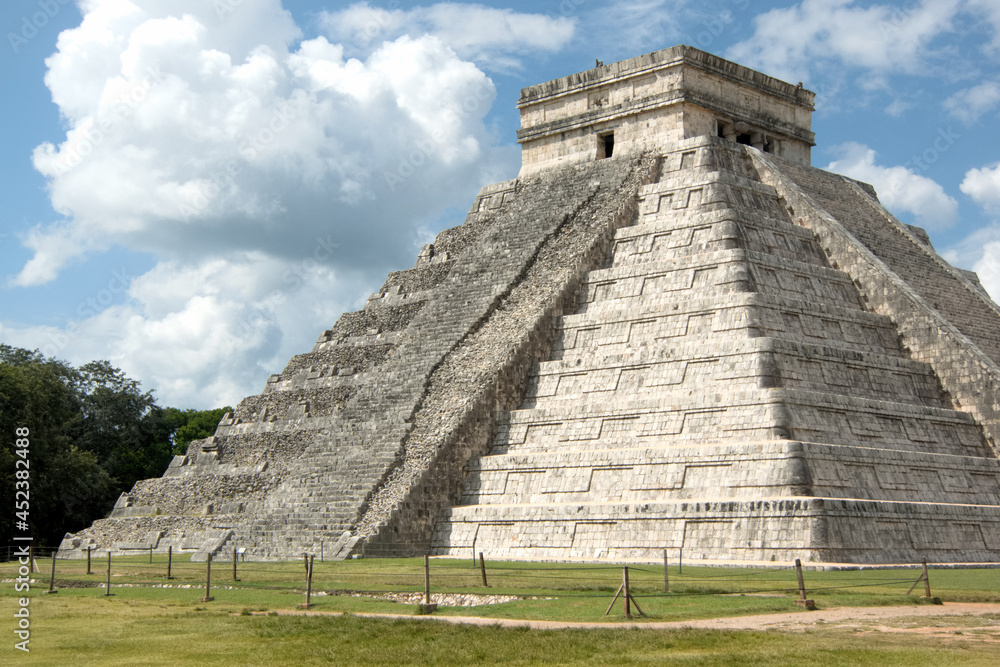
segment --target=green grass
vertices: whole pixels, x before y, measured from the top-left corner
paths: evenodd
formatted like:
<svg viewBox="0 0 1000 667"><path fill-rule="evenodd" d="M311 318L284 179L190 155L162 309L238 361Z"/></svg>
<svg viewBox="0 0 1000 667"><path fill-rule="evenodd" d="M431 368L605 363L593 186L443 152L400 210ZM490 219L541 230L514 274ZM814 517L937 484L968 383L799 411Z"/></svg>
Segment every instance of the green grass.
<svg viewBox="0 0 1000 667"><path fill-rule="evenodd" d="M232 582L232 561L213 563L213 602L203 602L205 565L174 560L172 581L166 581L166 559L141 557L113 561L113 597L93 585L104 582L106 561L94 560L92 575L87 575L85 561L57 561L58 595L46 595L48 567L45 561L32 589L32 653L17 658L26 664L529 664L884 665L924 664L991 665L996 663L995 631L947 638L822 628L806 633L630 630L613 627L623 617L621 600L607 618L603 615L621 580L621 568L563 564L487 563L491 588L482 589L479 571L468 561L432 560L431 591L521 595L524 599L510 603L469 608L442 608L436 615L472 615L501 618L607 622L607 629L543 631L508 628L455 626L422 619L402 620L323 616L295 617L248 614L295 607L304 600L304 565L300 562L238 564L239 582ZM778 612L799 612L794 571L685 567L682 574L670 568L671 595L663 595L663 567L641 565L630 568L630 584L648 620L679 620ZM920 572L908 569L804 573L809 594L821 607L919 604L922 585L908 597L904 594ZM423 559L368 560L315 564L313 593L343 590L384 591L422 590ZM931 570L932 593L947 601L1000 601L1000 570ZM316 611L414 614L414 606L344 595L313 595ZM17 594L10 583L0 586L3 609L13 609ZM17 565L0 564L0 579L14 578Z"/></svg>
<svg viewBox="0 0 1000 667"><path fill-rule="evenodd" d="M517 595L523 599L505 604L464 608L441 608L440 614L473 614L487 617L576 621L616 621L622 614L620 601L609 618L603 615L622 579L621 567L582 564L499 562L487 563L488 588L482 588L480 571L467 560L435 559L431 561L431 592ZM798 610L793 601L798 597L795 573L792 569L771 569L684 567L682 573L670 567L670 594L663 594L663 566L641 565L630 567L630 588L649 620L679 620ZM314 563L313 602L322 610L408 613L413 607L392 602L324 593L343 591L387 592L422 591L424 575L422 558L378 559ZM920 570L805 571L807 594L821 606L869 606L919 604L924 585L905 595ZM212 567L213 597L259 607L292 606L304 601L305 569L301 561L274 563L238 563L238 583L232 580L232 561L216 561ZM178 559L172 563L173 581L166 580L166 558L156 557L151 565L146 557L118 558L112 563L112 590L172 600L188 600L203 597L206 565ZM1000 601L1000 569L931 569L932 594L950 601ZM59 588L102 585L106 577L106 562L94 558L91 575L87 575L85 561L57 561L57 581ZM14 566L0 564L0 579L13 576ZM166 588L118 588L124 584ZM102 591L90 587L88 595L101 595ZM37 577L44 580L47 567Z"/></svg>

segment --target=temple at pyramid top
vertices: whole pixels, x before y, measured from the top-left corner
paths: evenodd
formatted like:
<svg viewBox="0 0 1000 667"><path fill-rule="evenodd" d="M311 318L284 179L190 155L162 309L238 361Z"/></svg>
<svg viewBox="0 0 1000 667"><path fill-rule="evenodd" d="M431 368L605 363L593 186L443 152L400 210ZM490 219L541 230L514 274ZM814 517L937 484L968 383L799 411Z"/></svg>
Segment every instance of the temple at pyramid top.
<svg viewBox="0 0 1000 667"><path fill-rule="evenodd" d="M522 118L517 140L523 145L521 177L550 167L591 161L618 155L662 150L669 143L700 136L718 136L777 155L789 161L808 166L815 136L810 128L815 94L800 85L790 84L689 46L682 45L586 71L523 89L518 104Z"/></svg>

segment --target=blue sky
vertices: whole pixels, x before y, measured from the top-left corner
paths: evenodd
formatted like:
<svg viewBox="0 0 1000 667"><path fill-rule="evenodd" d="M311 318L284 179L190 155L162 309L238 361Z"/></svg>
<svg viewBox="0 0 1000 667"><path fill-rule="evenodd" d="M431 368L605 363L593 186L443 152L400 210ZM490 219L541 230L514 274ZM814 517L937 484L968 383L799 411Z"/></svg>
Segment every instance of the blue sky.
<svg viewBox="0 0 1000 667"><path fill-rule="evenodd" d="M343 311L358 308L390 271L412 266L418 248L442 228L459 225L480 186L516 176L519 165L517 99L522 87L677 44L689 44L817 91L813 164L874 183L885 205L904 221L926 227L937 250L957 266L976 270L994 298L1000 297L1000 143L1000 2L989 0L882 1L610 0L456 3L377 2L345 3L266 0L12 0L0 6L0 111L0 196L0 340L77 363L106 358L151 388L165 406L209 408L261 391L266 378L311 344Z"/></svg>

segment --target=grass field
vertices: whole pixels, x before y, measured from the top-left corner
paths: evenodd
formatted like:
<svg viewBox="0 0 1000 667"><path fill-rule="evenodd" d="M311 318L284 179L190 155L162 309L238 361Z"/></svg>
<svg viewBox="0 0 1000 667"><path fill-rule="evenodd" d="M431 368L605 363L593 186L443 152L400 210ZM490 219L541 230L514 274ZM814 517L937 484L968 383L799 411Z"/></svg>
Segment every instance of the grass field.
<svg viewBox="0 0 1000 667"><path fill-rule="evenodd" d="M435 615L472 615L491 618L607 622L607 629L532 631L519 628L455 626L417 618L400 620L358 617L362 613L415 614L415 606L342 593L349 590L377 593L423 590L423 559L387 559L315 563L312 601L316 612L346 612L348 616L271 616L266 613L304 603L305 573L304 563L239 563L235 582L230 560L213 563L213 602L203 602L206 566L174 559L171 580L166 579L166 558L133 557L112 562L112 596L105 597L106 561L94 559L90 576L85 561L57 561L57 595L47 595L49 567L44 559L31 590L31 653L13 650L14 635L8 630L9 649L18 664L346 664L520 664L895 665L998 665L1000 650L995 626L984 632L980 619L967 619L968 631L948 638L824 627L805 633L689 630L631 630L614 627L624 612L620 600L608 617L603 615L621 581L621 568L589 565L521 563L486 563L490 588L482 588L481 574L469 561L431 560L431 592L519 596L518 601L470 608L441 607ZM794 605L797 589L794 569L669 568L670 594L664 594L663 566L641 565L629 568L631 589L646 615L636 621L682 620L780 612L809 613ZM807 591L819 607L918 604L923 585L907 595L920 570L805 571ZM1000 601L1000 570L931 570L932 593L947 601ZM0 587L11 631L18 597L11 582ZM0 564L0 579L13 580L17 564Z"/></svg>

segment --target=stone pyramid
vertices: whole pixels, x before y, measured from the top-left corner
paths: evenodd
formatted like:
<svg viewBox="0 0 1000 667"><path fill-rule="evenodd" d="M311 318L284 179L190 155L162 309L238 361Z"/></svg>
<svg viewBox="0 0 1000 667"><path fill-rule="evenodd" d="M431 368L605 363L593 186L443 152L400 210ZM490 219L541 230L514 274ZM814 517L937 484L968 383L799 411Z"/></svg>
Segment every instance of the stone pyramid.
<svg viewBox="0 0 1000 667"><path fill-rule="evenodd" d="M441 233L410 270L394 273L361 312L350 313L223 421L212 439L195 443L160 479L139 482L107 518L62 543L67 554L87 548L189 550L195 558L237 547L260 559L324 550L327 555L435 553L466 557L479 550L494 558L652 560L666 549L707 562L786 562L795 558L822 563L993 562L1000 560L1000 312L972 274L953 268L935 253L923 231L900 223L880 205L872 187L810 167L812 93L683 45L525 89L520 100L524 165L518 179L484 188L463 225Z"/></svg>

